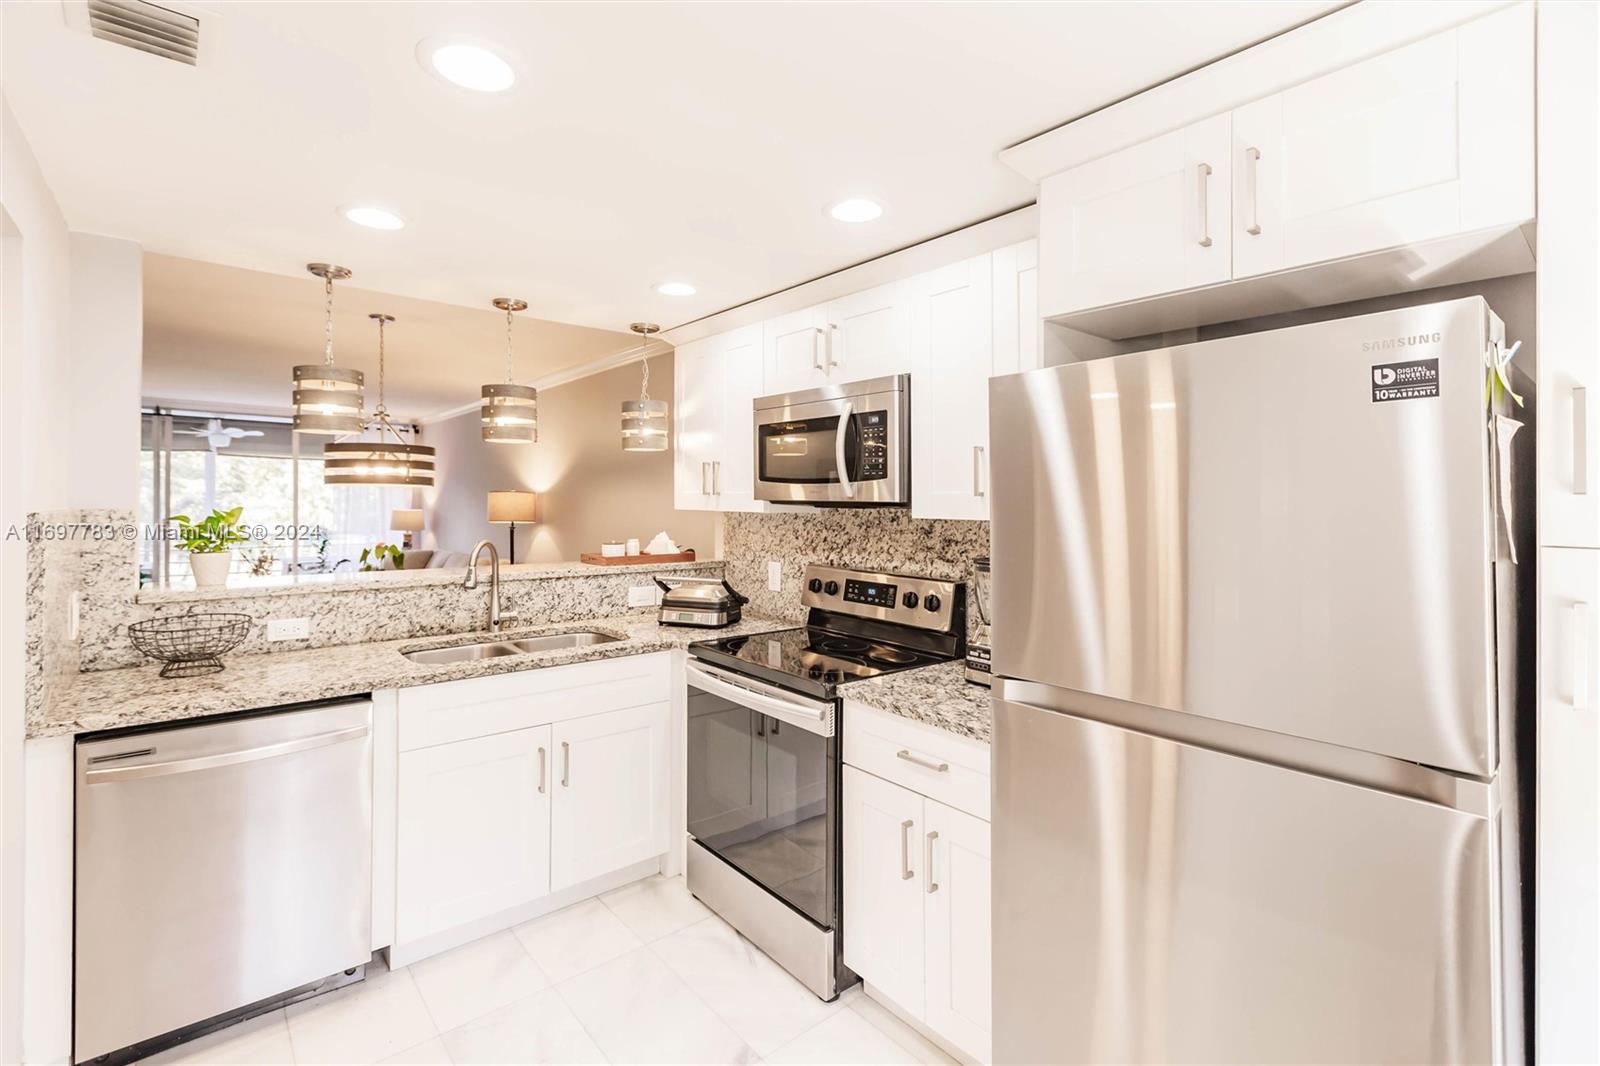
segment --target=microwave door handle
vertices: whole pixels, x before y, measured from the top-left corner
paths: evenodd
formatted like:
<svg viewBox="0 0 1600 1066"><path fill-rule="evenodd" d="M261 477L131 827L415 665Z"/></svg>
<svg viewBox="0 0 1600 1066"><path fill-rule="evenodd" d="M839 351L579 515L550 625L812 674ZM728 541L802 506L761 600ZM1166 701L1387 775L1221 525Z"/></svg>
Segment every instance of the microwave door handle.
<svg viewBox="0 0 1600 1066"><path fill-rule="evenodd" d="M853 402L846 401L838 423L835 444L835 455L840 486L847 498L854 498L856 487L849 474L846 458L846 436L850 428L853 409Z"/></svg>

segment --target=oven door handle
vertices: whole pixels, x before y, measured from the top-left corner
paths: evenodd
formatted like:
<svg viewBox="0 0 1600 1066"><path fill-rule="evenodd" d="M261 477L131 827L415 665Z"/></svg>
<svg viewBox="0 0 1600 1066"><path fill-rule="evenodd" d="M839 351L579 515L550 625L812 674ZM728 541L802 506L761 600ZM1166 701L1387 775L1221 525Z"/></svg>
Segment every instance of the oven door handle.
<svg viewBox="0 0 1600 1066"><path fill-rule="evenodd" d="M840 486L847 498L854 498L856 489L855 485L848 473L846 450L846 437L850 427L853 410L853 403L846 400L837 425L835 445L835 455Z"/></svg>
<svg viewBox="0 0 1600 1066"><path fill-rule="evenodd" d="M803 704L745 687L709 670L698 663L692 661L685 665L687 680L690 685L739 705L796 726L810 732L826 736L832 734L832 705L808 700Z"/></svg>

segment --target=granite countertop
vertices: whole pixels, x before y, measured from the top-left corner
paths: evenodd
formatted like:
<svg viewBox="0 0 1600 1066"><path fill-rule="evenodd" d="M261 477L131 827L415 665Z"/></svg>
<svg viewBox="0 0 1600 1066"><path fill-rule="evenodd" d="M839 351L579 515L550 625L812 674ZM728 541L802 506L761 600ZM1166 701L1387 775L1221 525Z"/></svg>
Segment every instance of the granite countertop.
<svg viewBox="0 0 1600 1066"><path fill-rule="evenodd" d="M846 683L840 690L843 697L985 743L990 743L992 727L991 691L988 687L965 681L963 662L958 661L896 672L874 678Z"/></svg>
<svg viewBox="0 0 1600 1066"><path fill-rule="evenodd" d="M792 622L750 617L721 630L660 626L652 613L505 630L496 639L593 629L623 638L610 643L449 664L423 665L404 658L401 651L452 646L486 639L486 633L330 646L300 651L224 656L225 671L193 678L160 679L158 664L80 673L28 728L30 738L121 728L440 682L681 648L697 640L791 628Z"/></svg>
<svg viewBox="0 0 1600 1066"><path fill-rule="evenodd" d="M232 576L226 586L198 588L187 582L169 587L150 585L139 589L136 598L139 604L177 603L256 596L404 588L437 585L461 585L466 567L431 569L279 575L260 577ZM499 571L502 583L574 577L644 572L655 573L702 569L724 565L720 559L709 558L692 561L607 565L572 562L502 564ZM485 576L480 583L486 587L488 580Z"/></svg>

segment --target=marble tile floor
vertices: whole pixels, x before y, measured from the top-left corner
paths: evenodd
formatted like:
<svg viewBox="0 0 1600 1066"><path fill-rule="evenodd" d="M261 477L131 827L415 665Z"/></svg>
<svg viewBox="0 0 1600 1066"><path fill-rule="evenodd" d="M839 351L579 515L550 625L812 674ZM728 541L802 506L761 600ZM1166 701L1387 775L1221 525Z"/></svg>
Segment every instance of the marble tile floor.
<svg viewBox="0 0 1600 1066"><path fill-rule="evenodd" d="M256 1018L154 1056L147 1063L266 1064L449 1063L950 1063L954 1061L855 987L826 1005L691 896L679 878L641 881L396 971L375 968L362 983Z"/></svg>

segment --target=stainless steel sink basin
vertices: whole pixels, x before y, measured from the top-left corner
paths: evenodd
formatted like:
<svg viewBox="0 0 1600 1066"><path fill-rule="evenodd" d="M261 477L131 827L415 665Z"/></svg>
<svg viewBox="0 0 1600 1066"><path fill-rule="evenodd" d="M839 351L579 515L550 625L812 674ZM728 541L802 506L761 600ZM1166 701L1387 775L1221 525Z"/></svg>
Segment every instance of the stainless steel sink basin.
<svg viewBox="0 0 1600 1066"><path fill-rule="evenodd" d="M414 662L425 664L444 664L487 659L521 654L521 650L506 643L497 641L434 649L403 652L404 656Z"/></svg>
<svg viewBox="0 0 1600 1066"><path fill-rule="evenodd" d="M618 636L592 631L579 631L529 637L507 642L519 651L524 653L566 648L589 646L613 642L624 639Z"/></svg>
<svg viewBox="0 0 1600 1066"><path fill-rule="evenodd" d="M624 638L591 630L540 635L512 640L493 640L442 648L408 651L401 653L410 660L422 664L447 664L615 642Z"/></svg>

